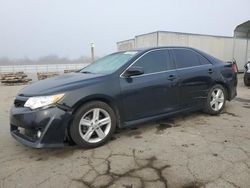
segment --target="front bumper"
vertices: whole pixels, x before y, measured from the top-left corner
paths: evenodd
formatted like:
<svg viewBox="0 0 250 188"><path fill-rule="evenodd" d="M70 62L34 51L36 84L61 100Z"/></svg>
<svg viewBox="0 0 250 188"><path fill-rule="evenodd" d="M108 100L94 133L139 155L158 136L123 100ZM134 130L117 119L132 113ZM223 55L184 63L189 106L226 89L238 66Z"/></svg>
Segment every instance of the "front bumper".
<svg viewBox="0 0 250 188"><path fill-rule="evenodd" d="M50 107L45 109L31 110L29 108L12 106L10 114L10 131L12 136L18 141L27 146L35 148L60 147L64 146L64 143L66 136L67 127L72 117L70 111L67 111L56 106Z"/></svg>

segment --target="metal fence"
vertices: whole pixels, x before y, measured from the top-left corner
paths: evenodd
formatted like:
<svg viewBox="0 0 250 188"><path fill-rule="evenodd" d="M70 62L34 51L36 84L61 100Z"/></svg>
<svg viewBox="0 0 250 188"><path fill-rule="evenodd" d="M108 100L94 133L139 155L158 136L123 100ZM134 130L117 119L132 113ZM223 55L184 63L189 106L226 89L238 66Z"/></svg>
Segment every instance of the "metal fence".
<svg viewBox="0 0 250 188"><path fill-rule="evenodd" d="M0 72L18 72L22 71L26 73L46 72L62 72L65 70L78 70L88 65L89 64L46 64L42 65L10 65L4 66L6 65L0 66Z"/></svg>

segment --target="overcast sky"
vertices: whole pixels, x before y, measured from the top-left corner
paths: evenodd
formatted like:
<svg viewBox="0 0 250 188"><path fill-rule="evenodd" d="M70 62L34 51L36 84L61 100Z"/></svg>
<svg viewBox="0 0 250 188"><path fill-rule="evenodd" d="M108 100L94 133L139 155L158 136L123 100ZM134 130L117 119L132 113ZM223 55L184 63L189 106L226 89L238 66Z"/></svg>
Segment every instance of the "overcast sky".
<svg viewBox="0 0 250 188"><path fill-rule="evenodd" d="M22 0L0 0L0 57L5 56L13 58L19 58L26 57L35 58L52 54L64 57L75 58L82 56L89 56L90 50L89 51L90 42L94 42L96 47L96 54L100 56L112 52L116 50L116 42L132 38L136 35L159 30L205 34L232 36L235 26L250 19L250 0L122 0Z"/></svg>

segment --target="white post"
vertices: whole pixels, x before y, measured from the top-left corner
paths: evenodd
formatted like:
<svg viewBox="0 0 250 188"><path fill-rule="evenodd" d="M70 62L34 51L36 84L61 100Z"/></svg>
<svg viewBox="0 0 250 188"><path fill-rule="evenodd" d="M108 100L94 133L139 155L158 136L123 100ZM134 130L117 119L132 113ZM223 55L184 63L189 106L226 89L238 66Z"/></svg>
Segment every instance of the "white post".
<svg viewBox="0 0 250 188"><path fill-rule="evenodd" d="M91 56L92 64L94 62L95 58L94 49L95 47L93 42L90 43L91 47Z"/></svg>

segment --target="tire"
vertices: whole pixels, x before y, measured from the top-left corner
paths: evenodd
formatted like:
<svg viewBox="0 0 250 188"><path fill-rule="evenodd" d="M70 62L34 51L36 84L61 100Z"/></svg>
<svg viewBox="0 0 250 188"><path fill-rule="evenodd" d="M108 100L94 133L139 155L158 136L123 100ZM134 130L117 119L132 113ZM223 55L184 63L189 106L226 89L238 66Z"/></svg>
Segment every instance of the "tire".
<svg viewBox="0 0 250 188"><path fill-rule="evenodd" d="M250 82L247 77L245 73L244 76L244 82L245 86L250 86Z"/></svg>
<svg viewBox="0 0 250 188"><path fill-rule="evenodd" d="M92 148L100 146L107 142L113 134L116 128L116 117L114 112L112 108L107 104L103 102L99 101L94 101L85 104L78 109L72 122L69 129L72 140L79 146L85 148Z"/></svg>
<svg viewBox="0 0 250 188"><path fill-rule="evenodd" d="M214 86L213 86L210 90L208 94L204 109L205 112L212 115L217 115L221 113L221 112L224 108L226 102L226 98L227 94L224 87L218 84Z"/></svg>

